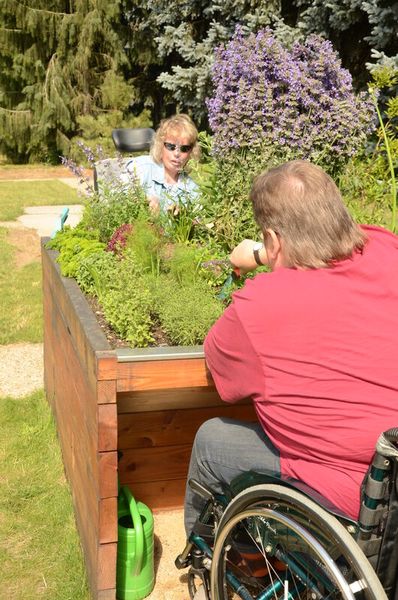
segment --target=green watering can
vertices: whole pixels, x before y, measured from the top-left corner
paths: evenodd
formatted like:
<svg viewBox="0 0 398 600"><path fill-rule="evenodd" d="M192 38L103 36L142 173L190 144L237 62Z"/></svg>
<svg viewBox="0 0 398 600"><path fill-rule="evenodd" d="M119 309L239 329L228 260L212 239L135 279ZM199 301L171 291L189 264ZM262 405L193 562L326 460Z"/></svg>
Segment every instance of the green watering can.
<svg viewBox="0 0 398 600"><path fill-rule="evenodd" d="M154 544L153 537L154 525L152 512L143 502L136 502L128 486L122 486L119 491L118 512L118 539L117 560L116 593L118 600L141 600L150 594L153 589L155 580L154 575Z"/></svg>

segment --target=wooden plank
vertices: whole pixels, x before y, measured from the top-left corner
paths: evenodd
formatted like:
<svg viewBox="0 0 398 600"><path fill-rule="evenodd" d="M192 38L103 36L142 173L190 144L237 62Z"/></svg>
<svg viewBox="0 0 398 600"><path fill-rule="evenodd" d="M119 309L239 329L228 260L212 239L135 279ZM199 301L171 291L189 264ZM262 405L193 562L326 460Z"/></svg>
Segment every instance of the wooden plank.
<svg viewBox="0 0 398 600"><path fill-rule="evenodd" d="M61 442L65 470L73 492L74 499L78 512L82 512L81 519L83 526L87 526L87 522L91 514L95 514L99 492L98 473L96 457L97 451L97 442L96 411L95 398L90 396L90 392L75 358L70 352L71 349L67 339L62 336L58 326L54 331L58 332L59 337L53 344L58 344L62 351L62 358L65 368L58 368L57 373L54 403L56 415L58 436ZM89 480L90 486L86 485Z"/></svg>
<svg viewBox="0 0 398 600"><path fill-rule="evenodd" d="M116 586L116 567L117 547L117 543L111 543L109 544L101 544L98 549L98 590L109 590Z"/></svg>
<svg viewBox="0 0 398 600"><path fill-rule="evenodd" d="M117 449L117 432L118 428L117 417L117 411L116 404L99 404L97 409L98 415L98 445L97 447L99 452L104 451L111 451Z"/></svg>
<svg viewBox="0 0 398 600"><path fill-rule="evenodd" d="M105 404L116 403L116 380L115 379L111 380L105 380L97 381L97 402L100 404Z"/></svg>
<svg viewBox="0 0 398 600"><path fill-rule="evenodd" d="M165 410L152 412L130 413L119 413L118 434L118 448L122 451L127 448L144 448L174 445L178 439L178 444L192 444L196 432L202 423L213 417L228 417L248 421L256 421L256 416L252 404L242 404L229 405L225 403L221 406L179 410Z"/></svg>
<svg viewBox="0 0 398 600"><path fill-rule="evenodd" d="M135 413L149 411L154 411L169 410L185 408L195 408L217 406L225 406L214 388L188 387L178 389L163 389L135 392L126 392L117 394L117 402L119 417L121 413Z"/></svg>
<svg viewBox="0 0 398 600"><path fill-rule="evenodd" d="M116 590L114 587L113 589L103 590L99 590L97 596L97 600L116 600Z"/></svg>
<svg viewBox="0 0 398 600"><path fill-rule="evenodd" d="M178 479L153 482L142 482L128 483L123 481L122 485L129 485L134 497L146 504L151 510L160 512L166 510L179 509L183 506L185 493L186 477Z"/></svg>
<svg viewBox="0 0 398 600"><path fill-rule="evenodd" d="M88 576L91 589L96 589L97 584L98 505L98 475L96 471L96 455L95 440L97 436L95 421L96 407L90 400L90 393L80 369L75 366L79 363L73 355L69 338L62 333L63 324L57 320L53 331L54 339L52 344L58 354L57 365L55 369L54 410L56 417L58 434L61 444L65 469L71 489L76 519L84 552ZM82 413L82 406L86 408ZM92 438L94 443L89 443Z"/></svg>
<svg viewBox="0 0 398 600"><path fill-rule="evenodd" d="M94 482L98 482L98 476L96 470L95 458L97 450L97 440L98 436L96 399L81 368L67 334L65 334L64 326L61 320L54 322L51 336L53 348L58 348L58 357L56 373L56 396L54 401L60 435L65 436L64 453L64 460L68 462L69 458L70 446L68 439L74 437L77 444L76 451L80 456L85 456L92 466L91 478L94 478Z"/></svg>
<svg viewBox="0 0 398 600"><path fill-rule="evenodd" d="M117 451L112 452L100 452L98 455L99 481L99 494L101 498L116 497L118 492L117 480L118 462Z"/></svg>
<svg viewBox="0 0 398 600"><path fill-rule="evenodd" d="M112 352L104 351L96 351L97 364L96 367L96 376L98 381L109 380L116 380L117 364L117 360L116 353Z"/></svg>
<svg viewBox="0 0 398 600"><path fill-rule="evenodd" d="M191 359L167 360L118 363L117 368L117 392L177 389L191 387L209 387L214 388L213 381L203 358L195 358Z"/></svg>
<svg viewBox="0 0 398 600"><path fill-rule="evenodd" d="M112 498L105 498L100 501L99 512L99 542L104 543L117 542L118 537L117 524L117 497Z"/></svg>
<svg viewBox="0 0 398 600"><path fill-rule="evenodd" d="M153 482L171 479L186 478L191 451L191 444L185 444L156 448L139 448L123 450L123 455L119 463L119 473L120 481L133 484L136 482Z"/></svg>

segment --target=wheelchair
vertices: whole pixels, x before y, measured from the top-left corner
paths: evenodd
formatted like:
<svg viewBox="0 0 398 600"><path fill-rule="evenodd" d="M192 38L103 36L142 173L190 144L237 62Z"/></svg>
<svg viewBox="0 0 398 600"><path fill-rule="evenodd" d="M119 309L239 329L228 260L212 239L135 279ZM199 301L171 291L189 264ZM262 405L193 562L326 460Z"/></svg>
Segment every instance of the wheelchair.
<svg viewBox="0 0 398 600"><path fill-rule="evenodd" d="M374 457L361 487L361 507L358 521L353 520L332 505L313 489L295 480L250 472L236 478L223 495L217 495L193 479L188 484L207 501L195 524L183 552L175 559L176 568L188 568L188 591L191 599L228 600L239 598L246 600L398 600L397 572L398 568L398 498L397 491L398 427L382 433L378 440Z"/></svg>

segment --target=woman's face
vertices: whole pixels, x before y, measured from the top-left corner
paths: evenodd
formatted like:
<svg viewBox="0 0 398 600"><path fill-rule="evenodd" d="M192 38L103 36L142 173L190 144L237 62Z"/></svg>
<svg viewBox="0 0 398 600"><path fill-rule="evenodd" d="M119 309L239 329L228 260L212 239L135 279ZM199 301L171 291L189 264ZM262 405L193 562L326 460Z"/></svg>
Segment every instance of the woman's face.
<svg viewBox="0 0 398 600"><path fill-rule="evenodd" d="M161 159L165 170L173 179L177 179L179 174L183 169L185 165L190 158L193 146L188 137L185 136L182 132L174 131L169 131L166 136L163 143Z"/></svg>

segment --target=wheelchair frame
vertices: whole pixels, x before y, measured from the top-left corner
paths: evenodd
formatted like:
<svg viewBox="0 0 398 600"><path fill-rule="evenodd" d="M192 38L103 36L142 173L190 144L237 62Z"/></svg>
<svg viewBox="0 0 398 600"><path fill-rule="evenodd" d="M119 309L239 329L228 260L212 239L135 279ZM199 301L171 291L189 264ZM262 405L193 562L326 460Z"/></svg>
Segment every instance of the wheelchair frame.
<svg viewBox="0 0 398 600"><path fill-rule="evenodd" d="M398 440L398 427L381 434L377 443L375 455L362 484L360 516L357 522L349 518L306 485L290 479L285 480L252 472L240 476L233 481L224 496L216 495L196 481L190 481L190 486L207 501L181 554L176 558L177 569L189 567L188 586L190 597L194 597L202 584L201 599L226 600L232 597L247 600L324 600L333 598L347 600L398 600L397 580L398 560L396 533L398 526L397 464L398 451L395 444ZM253 555L263 559L263 566L256 573L245 560L239 536L250 542Z"/></svg>

